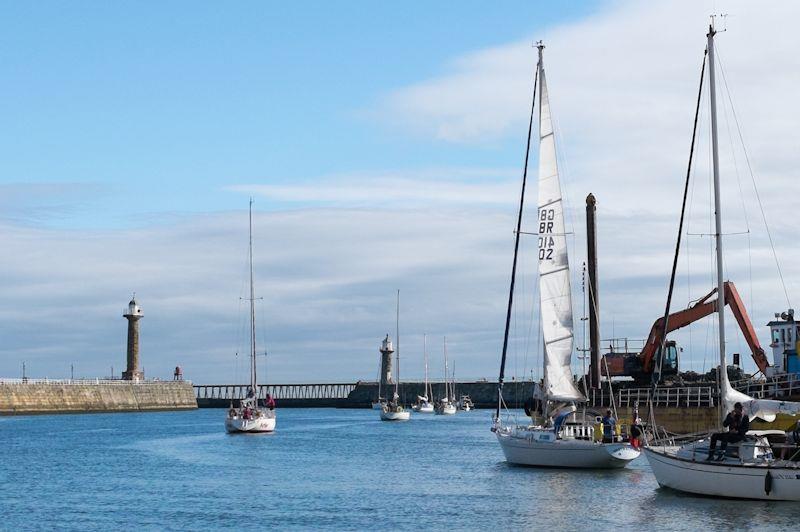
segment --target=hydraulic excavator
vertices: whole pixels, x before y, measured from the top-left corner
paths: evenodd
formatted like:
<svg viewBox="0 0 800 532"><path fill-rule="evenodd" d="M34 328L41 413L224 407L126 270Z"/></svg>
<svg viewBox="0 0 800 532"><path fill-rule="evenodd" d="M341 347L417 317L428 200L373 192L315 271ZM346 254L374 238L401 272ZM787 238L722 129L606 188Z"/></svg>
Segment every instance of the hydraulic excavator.
<svg viewBox="0 0 800 532"><path fill-rule="evenodd" d="M660 370L660 376L664 376L678 373L678 350L674 341L666 341L665 352L662 357L661 348L664 331L664 318L661 317L654 322L643 348L640 353L610 353L605 355L608 371L603 367L603 373L612 376L631 376L637 381L651 380L654 371ZM761 346L747 312L735 286L731 281L725 281L724 286L724 304L729 305L749 347L753 358L760 371L766 375L769 362ZM668 315L666 333L677 330L716 312L719 298L712 298L717 292L716 288L684 310Z"/></svg>

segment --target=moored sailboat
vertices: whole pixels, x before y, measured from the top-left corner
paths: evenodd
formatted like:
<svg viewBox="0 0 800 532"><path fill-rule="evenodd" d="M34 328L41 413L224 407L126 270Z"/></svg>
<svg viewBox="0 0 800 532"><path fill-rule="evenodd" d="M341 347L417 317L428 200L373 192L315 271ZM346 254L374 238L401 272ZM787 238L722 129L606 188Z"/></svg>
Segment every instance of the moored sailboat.
<svg viewBox="0 0 800 532"><path fill-rule="evenodd" d="M572 295L561 189L556 156L556 148L543 61L543 45L539 41L536 77L515 238L515 245L498 390L498 402L492 429L508 462L519 465L582 468L623 468L641 453L613 434L604 441L601 434L595 434L593 419L578 418L576 404L586 401L573 382L571 367L573 335ZM500 414L503 403L502 391L515 284L517 259L524 204L530 142L532 133L537 81L539 85L539 153L538 208L539 306L544 344L543 367L543 386L536 386L535 397L543 423L528 425L503 425Z"/></svg>
<svg viewBox="0 0 800 532"><path fill-rule="evenodd" d="M451 386L448 380L448 366L447 349L446 336L443 341L444 365L444 395L436 403L434 409L436 415L453 415L457 413L457 408Z"/></svg>
<svg viewBox="0 0 800 532"><path fill-rule="evenodd" d="M746 431L743 438L718 454L709 438L700 438L678 446L672 441L652 442L645 447L645 453L659 485L692 494L733 498L800 501L800 465L797 454L787 460L778 458L777 447L773 448L770 437L776 435L784 436L782 431L752 431ZM739 420L733 417L734 423L740 423L744 415L772 422L779 413L798 415L800 404L773 400L757 400L733 389L727 375L724 302L720 295L717 305L719 345L718 392L723 413L738 407ZM717 294L724 294L722 223L716 101L714 40L716 33L712 22L707 35L707 55L711 125L712 166L714 193L716 260Z"/></svg>
<svg viewBox="0 0 800 532"><path fill-rule="evenodd" d="M427 345L427 335L423 335L423 349L425 373L424 390L422 396L417 396L417 403L412 406L413 411L420 413L427 414L434 413L434 405L429 401L432 396L432 392L430 389L430 384L428 378L428 368Z"/></svg>
<svg viewBox="0 0 800 532"><path fill-rule="evenodd" d="M410 419L411 412L401 404L399 392L400 370L400 347L399 324L399 289L397 293L396 320L396 336L397 348L395 352L396 358L396 371L397 375L395 381L395 385L392 399L381 406L380 419L384 421L406 421Z"/></svg>
<svg viewBox="0 0 800 532"><path fill-rule="evenodd" d="M225 428L228 433L265 433L274 431L276 426L276 413L274 407L274 403L270 398L270 402L259 406L256 355L255 314L255 303L253 261L252 212L253 201L251 198L249 212L249 270L250 290L249 294L250 312L250 384L247 397L241 400L238 407L231 406L225 420Z"/></svg>

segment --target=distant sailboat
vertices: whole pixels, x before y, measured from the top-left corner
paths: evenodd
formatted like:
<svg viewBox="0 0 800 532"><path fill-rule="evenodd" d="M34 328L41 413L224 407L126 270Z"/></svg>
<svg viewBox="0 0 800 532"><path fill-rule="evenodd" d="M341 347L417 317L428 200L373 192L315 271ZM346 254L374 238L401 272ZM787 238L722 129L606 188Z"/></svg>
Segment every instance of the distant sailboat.
<svg viewBox="0 0 800 532"><path fill-rule="evenodd" d="M256 359L255 312L255 304L253 262L252 211L253 200L251 198L249 214L249 253L250 295L249 299L250 307L250 385L246 399L242 399L238 408L231 407L226 415L225 426L228 433L263 433L275 431L276 423L276 413L273 406L268 405L258 406L258 391Z"/></svg>
<svg viewBox="0 0 800 532"><path fill-rule="evenodd" d="M571 370L571 358L573 347L573 325L572 296L561 190L556 155L556 149L543 61L543 44L537 44L539 56L536 79L540 85L539 95L539 168L538 209L539 305L544 343L543 368L544 378L543 387L536 386L535 395L544 423L534 425L503 425L499 414L503 406L502 385L504 376L522 217L524 208L529 142L517 221L515 246L498 390L498 403L493 428L507 462L521 465L584 468L621 468L640 455L639 451L613 436L608 442L600 441L602 435L594 433L594 420L576 419L576 403L585 402L585 397L576 389ZM532 112L529 135L533 125Z"/></svg>
<svg viewBox="0 0 800 532"><path fill-rule="evenodd" d="M424 358L425 376L423 396L417 396L417 403L412 408L415 412L427 414L434 413L434 406L430 401L432 397L428 376L427 338L427 335L423 335L423 348Z"/></svg>
<svg viewBox="0 0 800 532"><path fill-rule="evenodd" d="M455 403L454 392L451 388L448 379L448 366L447 351L446 336L443 341L444 365L444 387L445 385L444 396L435 404L435 414L440 415L452 415L456 414L457 408Z"/></svg>
<svg viewBox="0 0 800 532"><path fill-rule="evenodd" d="M386 421L406 421L410 419L411 412L403 407L400 401L399 391L400 371L400 347L399 324L399 289L397 295L396 320L396 334L397 348L395 352L396 358L396 373L395 386L392 400L382 405L380 416L381 420Z"/></svg>

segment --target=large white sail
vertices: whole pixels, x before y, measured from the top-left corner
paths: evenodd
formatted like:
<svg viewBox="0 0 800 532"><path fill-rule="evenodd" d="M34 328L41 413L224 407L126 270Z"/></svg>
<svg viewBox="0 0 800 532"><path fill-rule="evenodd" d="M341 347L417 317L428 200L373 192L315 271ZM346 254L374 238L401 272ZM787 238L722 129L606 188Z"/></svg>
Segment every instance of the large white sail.
<svg viewBox="0 0 800 532"><path fill-rule="evenodd" d="M545 75L540 49L539 72L540 94L540 127L538 197L538 243L540 286L540 308L545 349L544 360L544 372L545 394L549 400L568 401L584 400L583 396L574 385L570 363L573 346L573 320L569 266L562 197L556 157L556 150Z"/></svg>

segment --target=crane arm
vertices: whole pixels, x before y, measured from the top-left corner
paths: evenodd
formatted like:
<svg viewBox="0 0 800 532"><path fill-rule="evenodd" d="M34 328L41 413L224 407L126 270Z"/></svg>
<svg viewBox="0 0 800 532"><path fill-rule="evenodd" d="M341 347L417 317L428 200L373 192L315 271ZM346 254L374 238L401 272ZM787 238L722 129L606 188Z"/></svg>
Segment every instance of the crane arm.
<svg viewBox="0 0 800 532"><path fill-rule="evenodd" d="M724 285L725 294L724 303L729 305L751 350L753 358L762 373L766 371L769 364L764 351L761 347L752 324L737 290L732 282L726 281ZM709 301L717 292L716 288L686 309L669 314L666 333L668 333L686 326L711 314L716 311L718 298ZM656 320L651 329L644 347L639 355L645 373L652 373L655 355L663 341L664 326L663 317Z"/></svg>

